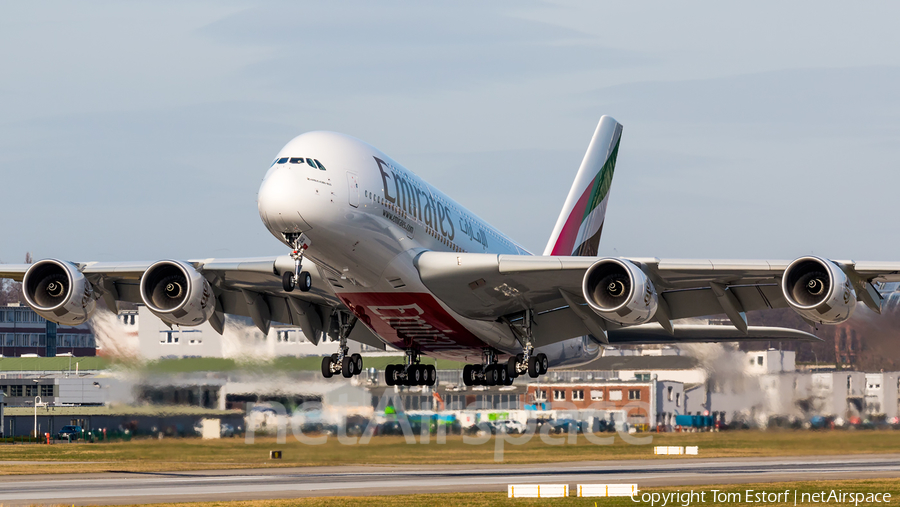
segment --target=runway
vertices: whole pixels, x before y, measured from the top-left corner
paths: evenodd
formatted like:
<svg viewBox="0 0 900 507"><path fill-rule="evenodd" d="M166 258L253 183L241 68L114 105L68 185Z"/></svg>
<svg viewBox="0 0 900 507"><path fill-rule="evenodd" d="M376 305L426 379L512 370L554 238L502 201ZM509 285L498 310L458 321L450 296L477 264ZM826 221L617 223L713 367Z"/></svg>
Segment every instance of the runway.
<svg viewBox="0 0 900 507"><path fill-rule="evenodd" d="M106 504L287 498L309 496L350 496L453 492L506 491L507 484L527 483L637 483L639 487L674 486L827 479L900 478L900 455L894 454L840 456L719 459L685 458L663 458L643 460L555 463L531 465L373 466L323 467L144 473L114 472L77 475L37 475L0 477L0 501L4 505L42 504Z"/></svg>

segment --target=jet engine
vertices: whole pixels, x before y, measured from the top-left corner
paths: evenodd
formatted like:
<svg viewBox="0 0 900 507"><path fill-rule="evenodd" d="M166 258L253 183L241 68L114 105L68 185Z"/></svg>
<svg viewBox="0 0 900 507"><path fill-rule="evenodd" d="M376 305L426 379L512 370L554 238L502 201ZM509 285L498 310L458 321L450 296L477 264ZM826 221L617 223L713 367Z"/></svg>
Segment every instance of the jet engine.
<svg viewBox="0 0 900 507"><path fill-rule="evenodd" d="M141 298L150 311L163 320L172 324L191 326L199 325L207 321L215 310L215 302L209 282L190 264L173 260L163 260L155 263L148 268L141 278L140 285Z"/></svg>
<svg viewBox="0 0 900 507"><path fill-rule="evenodd" d="M48 320L65 325L76 325L84 323L90 316L96 304L92 285L74 264L54 259L46 259L34 263L26 272L23 279L23 291L27 304L37 313Z"/></svg>
<svg viewBox="0 0 900 507"><path fill-rule="evenodd" d="M652 283L640 268L627 260L612 258L605 258L597 261L586 271L583 281L583 294L593 311L605 319L621 325L627 325L643 323L653 318L658 307L658 296Z"/></svg>
<svg viewBox="0 0 900 507"><path fill-rule="evenodd" d="M810 256L796 259L786 268L781 284L783 293L790 307L799 314L809 320L824 324L836 324L847 320L852 314L857 302L855 291L845 273L831 261L818 257Z"/></svg>

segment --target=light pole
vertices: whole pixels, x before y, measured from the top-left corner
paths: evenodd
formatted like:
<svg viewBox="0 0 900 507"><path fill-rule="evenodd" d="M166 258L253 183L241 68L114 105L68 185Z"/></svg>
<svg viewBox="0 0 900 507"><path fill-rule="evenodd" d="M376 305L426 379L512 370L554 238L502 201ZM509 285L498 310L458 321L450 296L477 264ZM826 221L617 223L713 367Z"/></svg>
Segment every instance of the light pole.
<svg viewBox="0 0 900 507"><path fill-rule="evenodd" d="M41 404L41 398L39 395L35 397L34 404L34 433L35 439L39 441L38 439L37 422L37 407Z"/></svg>

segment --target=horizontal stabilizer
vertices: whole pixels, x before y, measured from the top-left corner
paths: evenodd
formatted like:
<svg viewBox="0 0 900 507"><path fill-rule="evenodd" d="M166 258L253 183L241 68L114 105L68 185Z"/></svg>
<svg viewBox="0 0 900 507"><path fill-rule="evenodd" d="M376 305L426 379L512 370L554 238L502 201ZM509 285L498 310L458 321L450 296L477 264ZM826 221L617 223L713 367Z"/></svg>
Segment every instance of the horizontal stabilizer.
<svg viewBox="0 0 900 507"><path fill-rule="evenodd" d="M748 327L746 334L741 330L733 326L723 325L674 325L674 336L657 323L608 330L608 337L610 345L700 343L743 341L822 341L821 339L807 332L786 328L754 326Z"/></svg>

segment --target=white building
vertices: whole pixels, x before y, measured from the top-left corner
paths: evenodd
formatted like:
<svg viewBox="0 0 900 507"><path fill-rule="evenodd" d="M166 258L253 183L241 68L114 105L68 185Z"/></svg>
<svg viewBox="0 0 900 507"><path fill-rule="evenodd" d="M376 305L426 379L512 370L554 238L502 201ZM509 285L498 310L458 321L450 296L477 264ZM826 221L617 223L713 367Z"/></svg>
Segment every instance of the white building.
<svg viewBox="0 0 900 507"><path fill-rule="evenodd" d="M900 373L896 372L883 372L879 373L867 373L865 377L866 386L865 391L865 413L872 415L882 415L889 420L898 416L898 388L900 388Z"/></svg>
<svg viewBox="0 0 900 507"><path fill-rule="evenodd" d="M794 351L782 351L773 349L769 349L765 351L759 351L747 352L748 360L746 364L745 371L748 375L755 375L779 373L796 371L795 359L796 355Z"/></svg>
<svg viewBox="0 0 900 507"><path fill-rule="evenodd" d="M738 417L764 426L773 416L806 420L815 415L844 419L867 414L884 414L889 418L898 414L898 376L894 373L867 374L862 372L844 371L816 373L798 372L795 367L795 352L771 350L756 352L747 352L743 374L723 383L711 378L708 382L686 387L686 412L692 414L712 414L730 422Z"/></svg>
<svg viewBox="0 0 900 507"><path fill-rule="evenodd" d="M136 340L139 355L145 359L192 357L261 357L324 355L337 352L338 346L337 342L326 342L315 345L306 339L300 327L273 325L266 336L247 319L227 315L224 334L218 334L208 322L194 327L168 325L156 316L146 306L139 306L137 310L121 311L117 318L124 334ZM359 352L360 345L350 341L351 352Z"/></svg>

